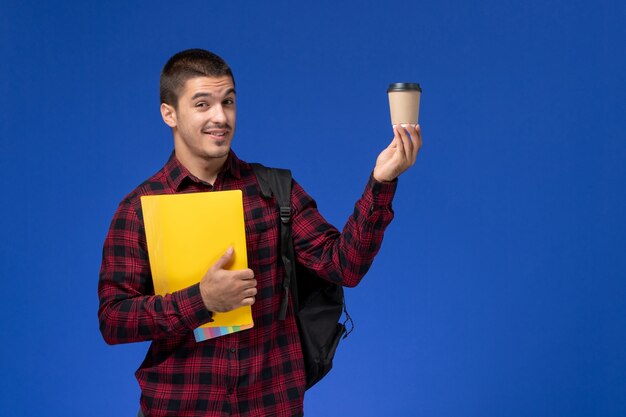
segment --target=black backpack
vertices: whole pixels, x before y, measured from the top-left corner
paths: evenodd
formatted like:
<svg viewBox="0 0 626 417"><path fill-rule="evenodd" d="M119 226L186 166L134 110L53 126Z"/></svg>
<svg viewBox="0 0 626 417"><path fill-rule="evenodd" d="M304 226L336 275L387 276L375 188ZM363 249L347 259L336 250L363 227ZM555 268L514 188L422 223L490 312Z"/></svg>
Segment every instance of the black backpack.
<svg viewBox="0 0 626 417"><path fill-rule="evenodd" d="M286 272L285 279L282 286L283 295L278 320L285 320L290 291L295 316L299 331L305 366L307 390L324 377L332 369L332 362L340 339L347 337L354 327L352 320L346 310L343 287L320 278L296 262L291 231L291 192L292 178L290 170L269 168L259 164L252 164L264 198L270 198L274 195L279 206L281 235L280 240L281 256ZM339 321L343 312L347 318L343 323ZM350 322L350 331L346 327L346 322Z"/></svg>

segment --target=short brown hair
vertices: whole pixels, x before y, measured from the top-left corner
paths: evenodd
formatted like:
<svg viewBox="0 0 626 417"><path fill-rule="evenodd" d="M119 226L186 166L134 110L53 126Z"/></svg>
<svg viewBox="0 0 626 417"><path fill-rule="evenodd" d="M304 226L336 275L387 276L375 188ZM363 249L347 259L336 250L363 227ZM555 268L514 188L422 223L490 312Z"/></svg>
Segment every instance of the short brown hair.
<svg viewBox="0 0 626 417"><path fill-rule="evenodd" d="M177 107L179 95L186 81L189 79L197 77L211 77L230 76L234 82L234 78L231 70L227 63L219 56L206 50L200 49L189 49L180 52L171 57L164 66L160 78L160 102L168 104Z"/></svg>

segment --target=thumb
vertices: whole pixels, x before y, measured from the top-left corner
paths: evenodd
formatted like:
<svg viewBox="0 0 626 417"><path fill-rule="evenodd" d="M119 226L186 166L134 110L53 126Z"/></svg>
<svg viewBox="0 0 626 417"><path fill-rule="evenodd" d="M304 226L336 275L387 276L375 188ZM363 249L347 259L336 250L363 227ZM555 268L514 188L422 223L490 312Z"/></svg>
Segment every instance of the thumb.
<svg viewBox="0 0 626 417"><path fill-rule="evenodd" d="M227 249L227 250L215 263L212 268L216 270L223 269L230 262L233 257L234 253L234 250L232 246Z"/></svg>

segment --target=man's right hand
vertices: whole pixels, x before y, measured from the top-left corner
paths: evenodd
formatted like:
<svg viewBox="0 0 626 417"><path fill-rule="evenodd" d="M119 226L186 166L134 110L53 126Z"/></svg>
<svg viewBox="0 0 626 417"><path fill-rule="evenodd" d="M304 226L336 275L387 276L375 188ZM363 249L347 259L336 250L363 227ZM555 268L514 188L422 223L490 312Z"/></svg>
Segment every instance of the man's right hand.
<svg viewBox="0 0 626 417"><path fill-rule="evenodd" d="M227 312L243 306L251 306L255 301L255 296L257 292L256 286L257 282L254 278L254 273L251 269L237 270L227 270L223 268L230 262L234 254L232 246L227 251L207 272L200 282L200 289L202 298L207 309L212 312Z"/></svg>

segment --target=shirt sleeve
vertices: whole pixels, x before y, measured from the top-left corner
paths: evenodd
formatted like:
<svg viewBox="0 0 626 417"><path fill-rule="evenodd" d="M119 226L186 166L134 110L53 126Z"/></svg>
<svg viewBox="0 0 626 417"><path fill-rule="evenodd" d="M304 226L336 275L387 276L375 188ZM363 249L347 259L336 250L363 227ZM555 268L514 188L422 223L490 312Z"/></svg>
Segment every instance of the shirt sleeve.
<svg viewBox="0 0 626 417"><path fill-rule="evenodd" d="M292 232L297 261L322 278L349 287L355 287L367 272L380 248L385 230L392 220L394 215L391 205L397 185L397 180L384 183L376 181L371 174L369 180L361 197L356 203L352 214L346 223L341 233L324 219L317 209L315 201L294 181L292 196L293 221Z"/></svg>
<svg viewBox="0 0 626 417"><path fill-rule="evenodd" d="M107 343L112 344L151 340L184 334L211 320L211 314L205 307L200 294L199 284L162 296L154 294L143 224L131 202L127 199L120 204L114 216L104 244L98 291L100 304L98 312L101 333Z"/></svg>

